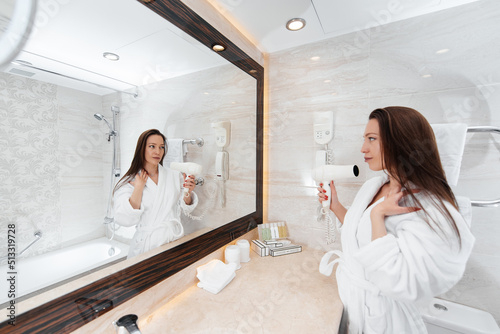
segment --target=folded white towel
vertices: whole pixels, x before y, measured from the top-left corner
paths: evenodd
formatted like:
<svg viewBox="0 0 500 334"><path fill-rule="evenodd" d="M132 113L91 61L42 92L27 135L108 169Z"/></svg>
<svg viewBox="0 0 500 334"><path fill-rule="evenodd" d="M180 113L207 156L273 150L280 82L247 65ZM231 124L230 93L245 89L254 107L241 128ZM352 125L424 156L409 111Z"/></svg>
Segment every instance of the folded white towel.
<svg viewBox="0 0 500 334"><path fill-rule="evenodd" d="M226 286L230 283L235 276L236 267L236 263L224 264L221 260L214 259L204 265L197 268L197 278L201 281L198 283L198 287L202 288L214 294L216 294L222 290Z"/></svg>
<svg viewBox="0 0 500 334"><path fill-rule="evenodd" d="M167 142L167 146L168 148L167 153L164 159L164 166L170 166L171 161L172 162L184 162L184 157L187 152L187 148L186 144L183 144L183 139L173 138L175 139L168 139Z"/></svg>
<svg viewBox="0 0 500 334"><path fill-rule="evenodd" d="M435 124L431 125L434 131L441 160L446 176L449 185L453 186L457 185L459 176L461 163L464 149L467 130L467 125L462 123L457 123L451 124Z"/></svg>

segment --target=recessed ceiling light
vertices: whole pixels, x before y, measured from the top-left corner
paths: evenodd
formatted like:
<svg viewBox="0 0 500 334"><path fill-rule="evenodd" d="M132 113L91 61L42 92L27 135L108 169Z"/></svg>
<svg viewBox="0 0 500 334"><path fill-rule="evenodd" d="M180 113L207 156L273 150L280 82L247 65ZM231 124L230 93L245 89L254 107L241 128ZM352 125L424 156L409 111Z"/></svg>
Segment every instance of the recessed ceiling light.
<svg viewBox="0 0 500 334"><path fill-rule="evenodd" d="M320 57L318 56L314 56L310 58L312 61L316 61L320 59Z"/></svg>
<svg viewBox="0 0 500 334"><path fill-rule="evenodd" d="M103 57L111 61L118 61L120 59L119 55L118 55L114 53L108 52L104 52L103 55Z"/></svg>
<svg viewBox="0 0 500 334"><path fill-rule="evenodd" d="M425 74L421 76L423 77L421 78L429 78L433 76L430 74Z"/></svg>
<svg viewBox="0 0 500 334"><path fill-rule="evenodd" d="M300 18L293 18L287 22L286 27L288 30L295 31L299 30L305 27L306 23L306 22L304 19Z"/></svg>
<svg viewBox="0 0 500 334"><path fill-rule="evenodd" d="M216 52L220 52L225 51L226 47L224 45L220 44L214 44L213 46L212 44L212 49Z"/></svg>
<svg viewBox="0 0 500 334"><path fill-rule="evenodd" d="M443 54L449 52L447 51L451 51L449 49L446 48L436 51L436 54Z"/></svg>

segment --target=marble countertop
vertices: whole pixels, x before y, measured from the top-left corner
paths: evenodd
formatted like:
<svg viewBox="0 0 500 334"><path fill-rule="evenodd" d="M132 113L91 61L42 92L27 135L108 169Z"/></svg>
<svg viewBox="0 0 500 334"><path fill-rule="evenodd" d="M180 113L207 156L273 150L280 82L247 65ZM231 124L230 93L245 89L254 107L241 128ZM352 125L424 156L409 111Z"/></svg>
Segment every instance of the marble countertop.
<svg viewBox="0 0 500 334"><path fill-rule="evenodd" d="M325 252L303 247L303 252L275 257L261 257L251 250L251 262L242 263L241 269L236 271L236 276L222 291L215 295L194 285L139 322L142 333L337 333L342 311L342 304L338 295L336 281L333 275L329 277L321 275L318 270L319 261Z"/></svg>

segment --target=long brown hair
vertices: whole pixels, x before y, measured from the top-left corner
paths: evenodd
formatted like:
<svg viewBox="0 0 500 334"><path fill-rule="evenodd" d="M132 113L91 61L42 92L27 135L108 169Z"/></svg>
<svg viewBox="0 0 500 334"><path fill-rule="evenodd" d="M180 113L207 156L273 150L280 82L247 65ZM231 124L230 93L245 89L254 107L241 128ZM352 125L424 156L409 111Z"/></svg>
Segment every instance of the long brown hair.
<svg viewBox="0 0 500 334"><path fill-rule="evenodd" d="M145 152L148 138L153 135L158 135L162 137L165 145L165 152L158 164L163 165L163 160L167 152L167 145L165 136L157 129L151 129L143 132L139 137L137 143L136 148L132 162L130 167L123 177L119 181L115 186L114 191L118 189L124 184L132 180L135 175L144 167L145 157Z"/></svg>
<svg viewBox="0 0 500 334"><path fill-rule="evenodd" d="M407 107L392 106L373 110L369 116L370 120L375 118L378 122L380 131L383 168L404 188L411 189L411 183L423 191L435 196L430 196L435 207L445 216L460 240L460 234L457 226L449 211L444 205L444 201L449 202L458 210L458 206L454 195L446 179L444 170L442 166L434 133L431 126L422 114L415 110ZM429 217L437 227L442 230L441 225L433 219L412 192L409 193L410 198L417 207L421 208L425 215L427 224L434 229L429 221Z"/></svg>

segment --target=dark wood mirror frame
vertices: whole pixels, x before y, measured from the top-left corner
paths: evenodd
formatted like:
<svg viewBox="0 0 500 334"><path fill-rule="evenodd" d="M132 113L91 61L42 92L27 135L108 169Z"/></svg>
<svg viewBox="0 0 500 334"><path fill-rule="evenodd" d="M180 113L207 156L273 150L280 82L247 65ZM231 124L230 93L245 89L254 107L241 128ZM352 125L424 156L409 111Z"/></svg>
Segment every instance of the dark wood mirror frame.
<svg viewBox="0 0 500 334"><path fill-rule="evenodd" d="M7 321L0 323L0 333L68 333L80 327L176 273L234 240L262 223L263 211L263 100L264 68L246 54L192 10L179 0L167 0L145 1L137 0L206 46L211 49L214 44L223 44L227 49L219 54L233 64L256 79L257 88L256 133L256 211L180 245L156 255L74 291L16 316L15 326L10 325Z"/></svg>

